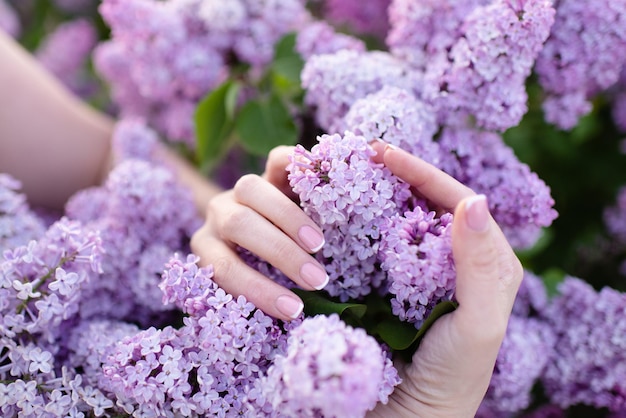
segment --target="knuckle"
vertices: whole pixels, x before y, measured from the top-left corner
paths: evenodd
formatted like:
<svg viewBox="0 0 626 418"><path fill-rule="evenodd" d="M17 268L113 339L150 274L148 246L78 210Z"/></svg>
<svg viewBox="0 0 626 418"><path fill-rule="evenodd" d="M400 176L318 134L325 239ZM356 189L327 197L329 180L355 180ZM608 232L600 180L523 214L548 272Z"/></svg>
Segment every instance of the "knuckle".
<svg viewBox="0 0 626 418"><path fill-rule="evenodd" d="M229 257L225 256L215 258L211 263L213 266L214 274L214 278L215 282L221 286L229 281L229 278L233 277L234 273L236 269L235 263Z"/></svg>
<svg viewBox="0 0 626 418"><path fill-rule="evenodd" d="M220 238L231 238L237 235L242 231L247 231L248 229L249 218L245 210L239 208L228 213L223 219L221 224L220 233Z"/></svg>
<svg viewBox="0 0 626 418"><path fill-rule="evenodd" d="M236 200L241 200L244 198L252 191L257 187L261 179L258 175L254 174L245 174L237 180L233 188L235 195Z"/></svg>

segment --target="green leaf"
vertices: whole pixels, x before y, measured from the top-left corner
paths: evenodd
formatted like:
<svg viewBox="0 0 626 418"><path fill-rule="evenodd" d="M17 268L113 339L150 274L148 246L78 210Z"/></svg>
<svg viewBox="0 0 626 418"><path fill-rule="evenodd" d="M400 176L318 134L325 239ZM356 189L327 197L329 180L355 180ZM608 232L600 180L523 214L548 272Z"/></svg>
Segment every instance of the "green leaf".
<svg viewBox="0 0 626 418"><path fill-rule="evenodd" d="M363 317L367 310L367 306L359 303L343 303L335 302L326 298L319 292L312 292L299 289L292 289L303 301L305 306L304 309L305 314L311 316L318 314L329 315L335 313L340 315L341 317L350 316L354 319L359 319Z"/></svg>
<svg viewBox="0 0 626 418"><path fill-rule="evenodd" d="M375 330L379 337L394 350L406 350L410 348L416 349L421 339L438 318L455 310L458 304L450 301L445 301L436 305L419 330L415 328L413 324L395 319L390 318L380 322Z"/></svg>
<svg viewBox="0 0 626 418"><path fill-rule="evenodd" d="M233 131L234 126L235 110L237 100L241 87L240 83L232 80L228 80L204 97L197 106L194 118L196 138L197 142L196 149L196 158L200 166L205 168L221 157L227 149L229 145L228 141Z"/></svg>
<svg viewBox="0 0 626 418"><path fill-rule="evenodd" d="M276 45L274 58L270 68L272 87L273 91L286 98L294 98L302 95L302 91L300 78L301 72L304 66L304 62L301 56L295 49L296 37L296 33L291 33L284 36Z"/></svg>
<svg viewBox="0 0 626 418"><path fill-rule="evenodd" d="M295 145L298 138L298 130L288 110L277 95L273 94L268 99L260 98L248 101L240 110L235 119L235 128L242 146L250 153L264 157L270 150L279 145Z"/></svg>

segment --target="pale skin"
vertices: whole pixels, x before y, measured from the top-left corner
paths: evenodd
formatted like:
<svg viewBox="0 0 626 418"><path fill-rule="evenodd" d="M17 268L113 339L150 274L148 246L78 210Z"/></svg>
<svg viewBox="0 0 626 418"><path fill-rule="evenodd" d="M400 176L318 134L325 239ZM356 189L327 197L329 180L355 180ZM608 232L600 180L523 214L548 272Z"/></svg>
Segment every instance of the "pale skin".
<svg viewBox="0 0 626 418"><path fill-rule="evenodd" d="M522 267L498 226L488 213L485 200L449 176L418 158L375 141L376 160L386 165L392 172L412 185L415 191L443 210L453 211L455 215L452 229L453 253L457 270L457 310L439 319L429 331L409 364L397 364L403 379L386 405L380 405L369 415L373 417L473 417L486 392L499 348L504 336L515 296L522 278ZM216 282L233 295L243 294L259 308L270 315L287 320L298 315L302 308L300 299L291 291L278 285L246 265L235 253L235 244L244 247L268 261L305 289L322 288L325 281L315 271L321 267L311 255L323 244L321 229L293 202L285 171L291 149L281 146L270 153L265 173L261 176L249 175L242 177L232 190L223 191L202 177L185 161L163 146L163 158L174 167L181 181L193 190L198 211L206 216L205 224L193 235L192 250L201 257L201 264L214 264ZM73 96L39 66L26 52L0 31L0 88L7 104L0 109L0 170L19 178L31 204L60 209L71 195L81 189L100 184L110 170L112 161L110 141L114 126L112 119L90 108Z"/></svg>

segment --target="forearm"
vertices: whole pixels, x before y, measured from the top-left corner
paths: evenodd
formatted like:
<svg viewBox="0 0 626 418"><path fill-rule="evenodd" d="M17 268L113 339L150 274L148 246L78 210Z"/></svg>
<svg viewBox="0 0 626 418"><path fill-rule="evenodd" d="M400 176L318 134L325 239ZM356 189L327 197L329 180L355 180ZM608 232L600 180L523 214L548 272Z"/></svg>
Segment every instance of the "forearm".
<svg viewBox="0 0 626 418"><path fill-rule="evenodd" d="M51 75L36 62L34 58L0 30L0 90L3 95L4 104L0 109L0 171L11 174L23 183L23 189L33 204L60 209L66 200L77 190L96 184L100 181L109 153L113 121L87 106L69 92Z"/></svg>
<svg viewBox="0 0 626 418"><path fill-rule="evenodd" d="M24 191L33 205L61 209L69 197L81 189L100 184L112 166L111 143L115 120L92 108L71 93L55 78L39 65L33 57L0 30L0 87L5 103L0 109L0 171L11 174L22 182ZM206 202L221 190L211 183L173 151L163 146L160 155L176 171L180 181L192 189L199 212L204 215Z"/></svg>

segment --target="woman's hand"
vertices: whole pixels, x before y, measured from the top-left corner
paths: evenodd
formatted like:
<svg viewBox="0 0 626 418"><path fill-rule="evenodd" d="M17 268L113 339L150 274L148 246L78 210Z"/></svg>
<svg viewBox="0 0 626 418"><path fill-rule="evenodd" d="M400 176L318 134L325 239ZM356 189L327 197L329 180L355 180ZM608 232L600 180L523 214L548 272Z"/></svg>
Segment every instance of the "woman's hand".
<svg viewBox="0 0 626 418"><path fill-rule="evenodd" d="M515 297L523 274L521 265L497 224L489 214L486 199L483 195L478 195L443 172L416 157L396 148L377 143L373 145L377 151L377 161L382 162L396 175L411 184L416 192L444 210L454 212L452 231L453 254L457 273L456 298L459 304L455 311L438 319L424 337L410 364L397 364L403 381L396 389L386 405L379 404L370 416L388 417L473 417L487 390L501 343L504 337Z"/></svg>
<svg viewBox="0 0 626 418"><path fill-rule="evenodd" d="M233 188L212 198L207 207L205 224L193 235L191 242L192 251L201 258L200 264L212 264L214 268L214 280L228 292L236 296L245 295L247 299L264 312L274 317L289 320L299 316L303 308L302 300L289 290L279 285L244 263L238 255L235 246L241 246L273 265L301 287L308 290L321 289L328 283L328 276L323 266L319 264L311 254L317 252L324 244L323 231L286 195L292 192L288 185L285 168L288 163L289 147L278 147L269 154L264 176L248 175L241 177Z"/></svg>

